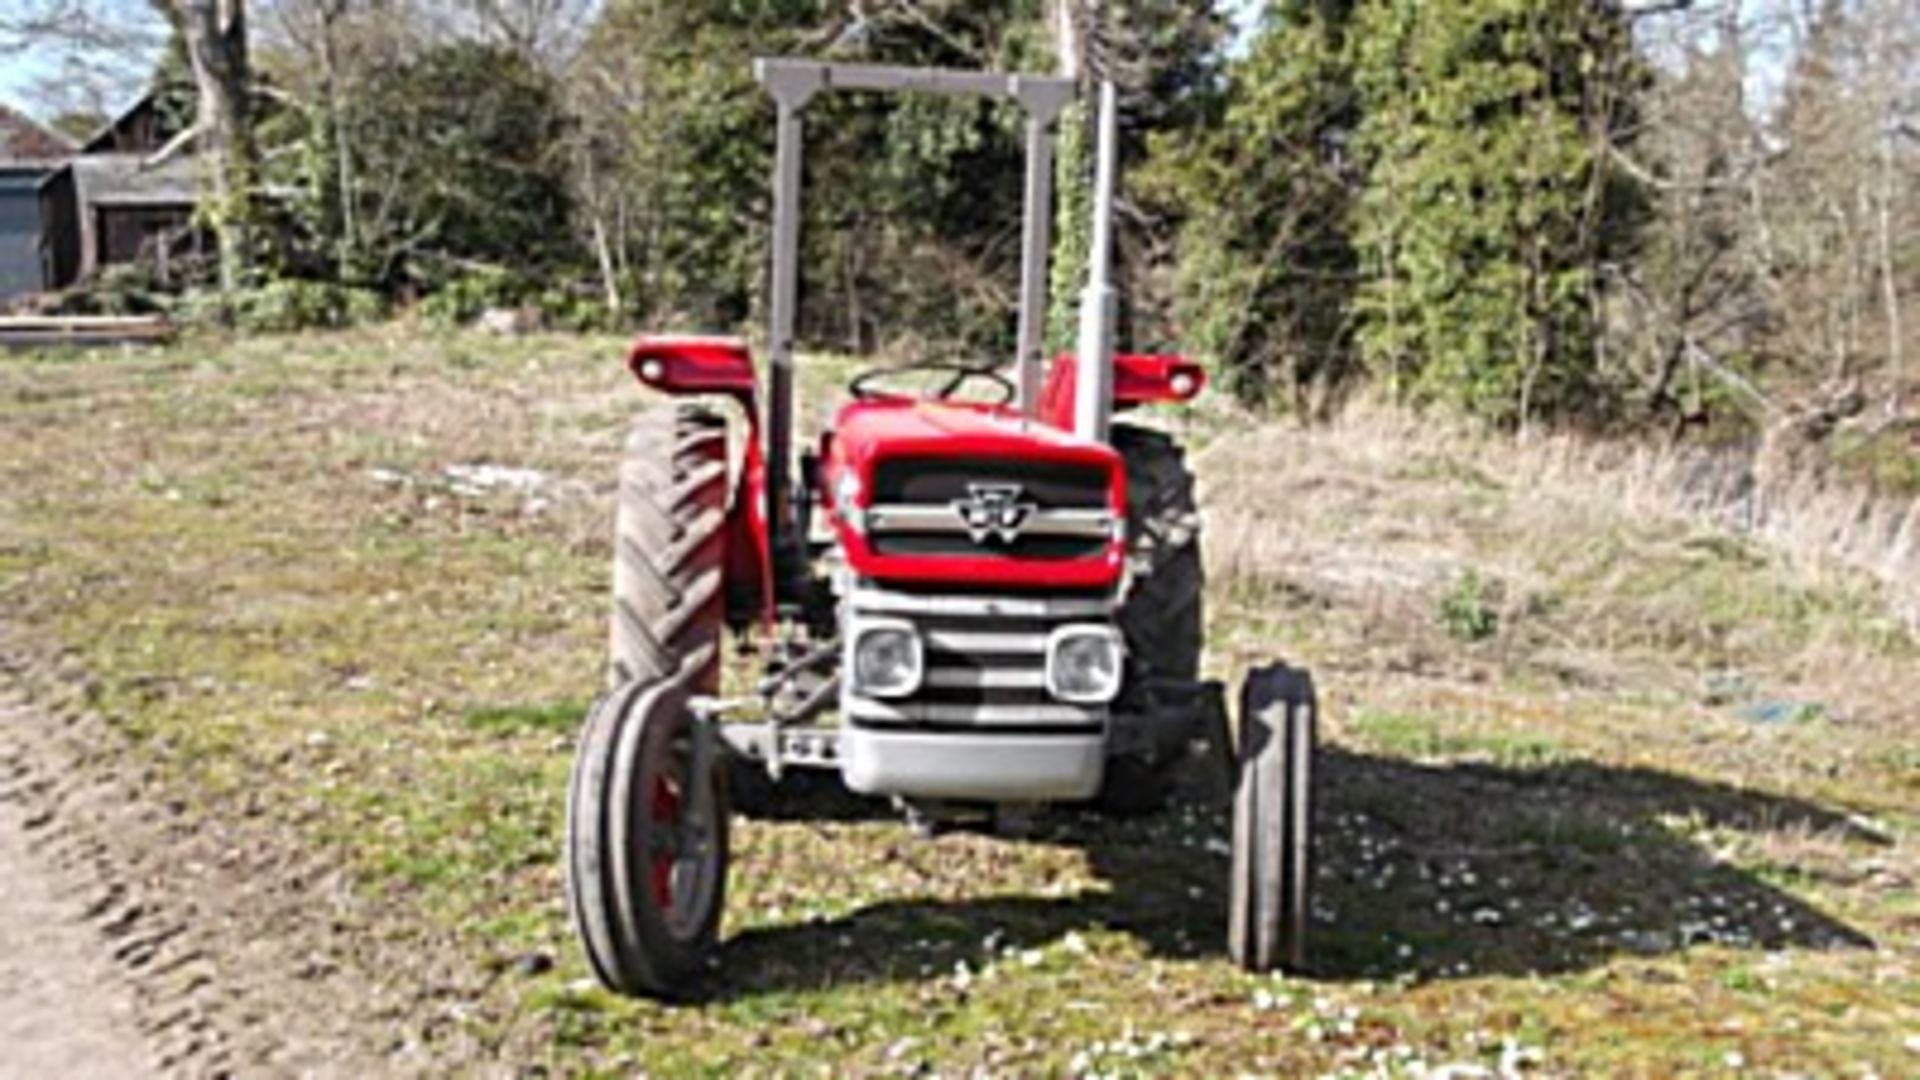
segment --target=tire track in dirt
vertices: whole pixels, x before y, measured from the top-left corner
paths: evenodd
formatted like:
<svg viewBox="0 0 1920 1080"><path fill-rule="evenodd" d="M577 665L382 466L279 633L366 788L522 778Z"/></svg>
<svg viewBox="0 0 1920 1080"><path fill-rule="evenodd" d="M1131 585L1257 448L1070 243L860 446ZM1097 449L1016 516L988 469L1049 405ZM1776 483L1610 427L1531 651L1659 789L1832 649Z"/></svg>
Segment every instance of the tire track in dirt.
<svg viewBox="0 0 1920 1080"><path fill-rule="evenodd" d="M72 899L61 895L29 847L28 815L9 802L0 802L0 1078L69 1077L144 1077L150 1073L130 998L115 981L112 966L96 943L87 939L83 924L74 919ZM22 718L0 706L0 726L10 731ZM11 762L0 757L0 786L11 780Z"/></svg>
<svg viewBox="0 0 1920 1080"><path fill-rule="evenodd" d="M0 831L0 872L9 878L0 912L0 949L21 936L36 936L33 951L0 957L0 979L24 981L19 1004L12 989L0 994L0 1075L360 1076L413 1074L472 1064L457 1046L436 1045L430 1053L412 1027L412 993L361 973L380 969L368 951L373 920L336 870L300 850L267 820L194 813L150 774L136 768L124 736L84 704L84 674L42 662L0 626ZM16 1029L40 1042L8 1043Z"/></svg>

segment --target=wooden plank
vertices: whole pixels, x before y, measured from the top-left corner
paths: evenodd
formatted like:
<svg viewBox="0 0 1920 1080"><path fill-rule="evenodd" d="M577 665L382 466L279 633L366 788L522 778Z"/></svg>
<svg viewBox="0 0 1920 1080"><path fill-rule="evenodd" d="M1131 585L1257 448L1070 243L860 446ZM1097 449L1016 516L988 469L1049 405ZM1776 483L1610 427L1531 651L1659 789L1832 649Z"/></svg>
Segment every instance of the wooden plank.
<svg viewBox="0 0 1920 1080"><path fill-rule="evenodd" d="M0 317L0 348L90 347L123 344L157 344L172 339L176 328L162 316L20 316L16 317Z"/></svg>
<svg viewBox="0 0 1920 1080"><path fill-rule="evenodd" d="M28 331L41 330L61 332L71 329L87 329L110 328L115 329L165 327L169 324L164 316L153 315L131 316L48 316L25 315L21 316L0 316L0 331Z"/></svg>

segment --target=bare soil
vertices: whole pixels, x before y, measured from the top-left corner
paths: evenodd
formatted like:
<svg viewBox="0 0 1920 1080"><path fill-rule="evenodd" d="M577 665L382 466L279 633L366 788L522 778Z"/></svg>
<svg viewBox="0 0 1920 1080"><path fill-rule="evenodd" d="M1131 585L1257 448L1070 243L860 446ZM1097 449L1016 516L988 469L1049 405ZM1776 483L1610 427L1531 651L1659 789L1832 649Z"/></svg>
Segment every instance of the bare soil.
<svg viewBox="0 0 1920 1080"><path fill-rule="evenodd" d="M80 918L83 908L53 877L32 849L27 816L16 806L0 806L0 1077L144 1077L150 1073L130 997L114 977L109 952ZM25 720L18 709L0 710L0 721L12 731Z"/></svg>
<svg viewBox="0 0 1920 1080"><path fill-rule="evenodd" d="M362 983L355 960L339 954L355 922L330 874L263 830L189 812L187 802L146 775L129 774L121 734L84 706L85 682L0 635L0 1078L269 1075L358 1076L422 1071L424 1066L382 1022L385 988Z"/></svg>

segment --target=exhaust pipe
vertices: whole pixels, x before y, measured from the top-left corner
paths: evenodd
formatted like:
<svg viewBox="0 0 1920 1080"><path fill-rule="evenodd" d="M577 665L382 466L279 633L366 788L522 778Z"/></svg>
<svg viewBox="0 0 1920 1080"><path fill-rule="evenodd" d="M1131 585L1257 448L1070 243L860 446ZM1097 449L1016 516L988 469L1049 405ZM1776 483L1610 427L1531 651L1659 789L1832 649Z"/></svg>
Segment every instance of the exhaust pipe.
<svg viewBox="0 0 1920 1080"><path fill-rule="evenodd" d="M1108 441L1113 391L1113 354L1118 298L1110 282L1113 210L1117 156L1117 104L1114 83L1104 80L1100 86L1095 194L1088 259L1088 280L1081 295L1076 356L1073 432L1081 437L1102 442Z"/></svg>

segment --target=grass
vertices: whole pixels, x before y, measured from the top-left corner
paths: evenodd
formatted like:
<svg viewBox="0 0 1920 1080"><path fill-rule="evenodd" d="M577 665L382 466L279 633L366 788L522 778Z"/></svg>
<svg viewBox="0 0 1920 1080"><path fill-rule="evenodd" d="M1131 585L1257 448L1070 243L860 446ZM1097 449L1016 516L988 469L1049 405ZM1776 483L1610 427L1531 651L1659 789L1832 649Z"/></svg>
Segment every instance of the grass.
<svg viewBox="0 0 1920 1080"><path fill-rule="evenodd" d="M600 679L610 480L626 417L648 403L620 371L618 341L551 336L509 341L386 328L296 339L188 342L154 353L0 360L0 610L93 672L92 697L206 813L262 812L345 863L386 914L390 952L436 956L472 976L421 1005L441 1046L470 1039L507 1062L591 1075L767 1072L1400 1075L1452 1063L1563 1074L1781 1073L1906 1075L1920 1065L1919 770L1913 749L1920 657L1885 578L1793 546L1811 532L1737 531L1659 487L1657 471L1613 450L1503 443L1372 416L1328 430L1256 429L1209 410L1182 421L1202 475L1209 529L1211 669L1224 678L1277 654L1313 665L1325 696L1320 904L1312 978L1250 978L1222 958L1224 821L1203 804L1128 823L1052 814L1028 843L964 833L917 841L879 806L824 821L741 821L723 970L702 1002L676 1007L616 1000L591 987L565 924L557 857L572 730ZM538 484L475 489L448 468L484 464L538 470ZM1773 701L1818 703L1784 723L1754 724L1739 708ZM848 368L839 361L804 368L810 401ZM1473 632L1448 632L1450 596Z"/></svg>

